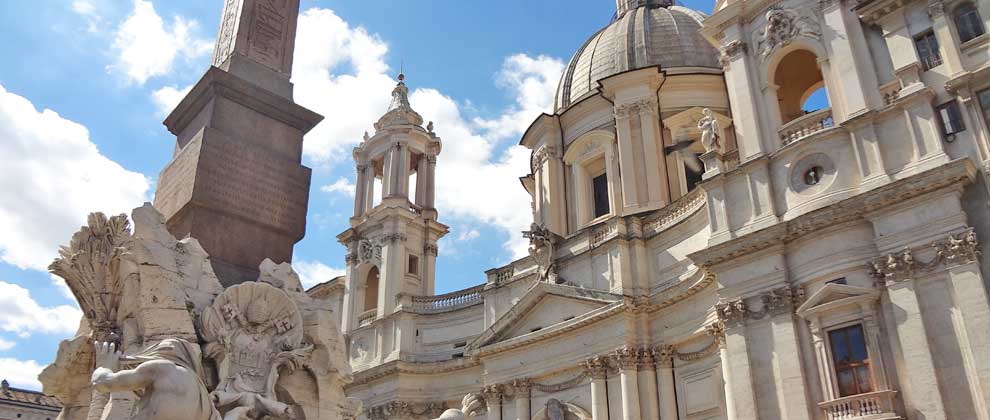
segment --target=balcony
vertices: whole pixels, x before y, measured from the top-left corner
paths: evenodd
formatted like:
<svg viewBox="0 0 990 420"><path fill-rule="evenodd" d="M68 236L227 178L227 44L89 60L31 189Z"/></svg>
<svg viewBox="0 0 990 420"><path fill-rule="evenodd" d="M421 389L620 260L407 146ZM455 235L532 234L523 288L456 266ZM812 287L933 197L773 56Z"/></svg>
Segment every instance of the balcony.
<svg viewBox="0 0 990 420"><path fill-rule="evenodd" d="M779 135L783 146L784 146L823 130L834 127L834 122L831 110L830 108L825 108L804 115L793 120L782 126L779 130Z"/></svg>
<svg viewBox="0 0 990 420"><path fill-rule="evenodd" d="M894 411L894 399L897 391L886 390L849 396L825 402L819 403L819 407L823 410L827 419L832 420L870 420L901 419Z"/></svg>
<svg viewBox="0 0 990 420"><path fill-rule="evenodd" d="M367 325L372 323L376 319L377 313L377 308L374 308L363 312L358 315L358 325L359 327Z"/></svg>
<svg viewBox="0 0 990 420"><path fill-rule="evenodd" d="M481 292L484 288L484 284L473 287L441 295L431 296L410 296L410 311L417 313L435 313L446 312L464 308L477 304L482 303L482 297Z"/></svg>

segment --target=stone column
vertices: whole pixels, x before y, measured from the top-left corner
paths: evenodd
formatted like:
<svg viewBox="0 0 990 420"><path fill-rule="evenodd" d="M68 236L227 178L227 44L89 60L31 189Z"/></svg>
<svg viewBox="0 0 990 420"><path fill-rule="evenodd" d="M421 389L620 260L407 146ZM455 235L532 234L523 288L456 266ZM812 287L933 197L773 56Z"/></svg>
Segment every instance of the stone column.
<svg viewBox="0 0 990 420"><path fill-rule="evenodd" d="M621 169L623 178L631 180L636 179L636 168L634 163L636 151L632 146L633 125L639 117L636 113L637 105L633 103L616 104L614 114L616 125L618 157L622 163ZM625 182L620 185L621 189L612 192L617 195L621 194L624 203L631 206L639 205L640 201L636 182ZM606 167L610 165L608 153L606 153ZM613 175L609 169L609 182L613 182ZM612 208L616 213L620 213L622 209ZM613 207L616 200L612 200Z"/></svg>
<svg viewBox="0 0 990 420"><path fill-rule="evenodd" d="M961 55L958 47L960 44L957 34L950 25L946 13L944 2L943 0L928 0L928 12L932 20L932 25L933 31L938 41L940 53L949 75L951 77L963 71Z"/></svg>
<svg viewBox="0 0 990 420"><path fill-rule="evenodd" d="M355 187L356 187L354 203L354 211L353 218L359 218L363 216L365 212L366 205L364 201L366 195L365 191L367 187L367 183L365 178L367 165L363 163L356 164L356 176Z"/></svg>
<svg viewBox="0 0 990 420"><path fill-rule="evenodd" d="M673 358L674 350L673 346L667 345L662 345L653 349L653 361L655 365L657 378L659 385L659 406L660 420L677 420L678 416L673 365Z"/></svg>
<svg viewBox="0 0 990 420"><path fill-rule="evenodd" d="M615 352L614 357L620 369L621 398L622 404L622 420L641 420L640 402L637 373L639 354L637 349L626 346L620 349Z"/></svg>
<svg viewBox="0 0 990 420"><path fill-rule="evenodd" d="M717 306L720 321L724 326L724 343L722 356L723 376L726 381L726 388L727 411L731 412L729 419L759 419L755 392L746 336L745 320L749 313L746 303L740 298L726 303L722 303Z"/></svg>
<svg viewBox="0 0 990 420"><path fill-rule="evenodd" d="M987 350L990 346L990 306L986 298L987 294L975 256L977 246L974 241L972 251L973 259L965 260L962 255L955 258L965 263L952 266L948 269L949 281L953 290L953 299L966 334L960 334L960 345L964 358L969 360L967 371L975 388L974 397L977 401L976 407L980 418L987 418L990 405L990 354Z"/></svg>
<svg viewBox="0 0 990 420"><path fill-rule="evenodd" d="M587 374L591 379L591 392L592 406L591 410L592 416L592 420L608 420L608 404L606 384L608 365L608 360L604 357L600 356L584 361L584 368Z"/></svg>
<svg viewBox="0 0 990 420"><path fill-rule="evenodd" d="M842 7L840 0L828 3L823 9L824 23L836 32L831 38L823 40L828 44L830 55L830 70L837 76L838 92L829 92L832 102L833 116L837 123L866 111L872 105L880 105L877 79L870 61L869 53L858 17L846 7Z"/></svg>
<svg viewBox="0 0 990 420"><path fill-rule="evenodd" d="M399 157L397 161L398 164L396 174L396 193L403 197L408 197L409 172L409 166L410 156L408 148L405 144L397 144L396 152Z"/></svg>
<svg viewBox="0 0 990 420"><path fill-rule="evenodd" d="M756 96L751 89L755 84L756 78L752 76L748 61L747 47L744 41L746 34L740 24L736 23L725 29L724 43L721 49L721 54L728 94L733 113L737 144L740 162L745 162L758 155L765 153L765 147L761 141L763 137L760 130L758 113L761 108L757 106ZM773 136L775 145L777 137Z"/></svg>
<svg viewBox="0 0 990 420"><path fill-rule="evenodd" d="M641 416L645 419L655 419L659 417L660 413L658 403L657 375L654 364L652 349L645 348L640 350L640 356L638 362L638 386L641 392Z"/></svg>
<svg viewBox="0 0 990 420"><path fill-rule="evenodd" d="M873 121L868 121L860 124L850 127L851 140L855 157L862 176L861 184L869 186L874 185L876 181L886 179L887 177L879 143Z"/></svg>
<svg viewBox="0 0 990 420"><path fill-rule="evenodd" d="M482 390L482 394L485 400L487 409L486 420L501 420L501 412L503 391L501 385L487 385Z"/></svg>
<svg viewBox="0 0 990 420"><path fill-rule="evenodd" d="M426 174L427 181L425 185L425 200L424 207L430 209L435 208L435 176L437 159L437 155L433 154L430 154L425 157L427 161Z"/></svg>
<svg viewBox="0 0 990 420"><path fill-rule="evenodd" d="M576 203L575 209L576 213L576 225L579 227L587 223L591 218L592 211L590 209L593 204L589 195L589 188L586 174L583 167L580 163L575 162L571 165L572 177L574 181L574 200Z"/></svg>
<svg viewBox="0 0 990 420"><path fill-rule="evenodd" d="M833 385L834 381L834 373L829 360L829 351L825 343L824 334L819 317L816 315L810 320L810 327L812 340L815 353L815 358L818 369L820 384L822 389L824 400L829 401L839 397L835 390ZM876 358L871 352L871 362ZM878 390L882 389L878 385Z"/></svg>
<svg viewBox="0 0 990 420"><path fill-rule="evenodd" d="M794 301L789 296L790 289L785 289L781 292L775 291L765 296L765 305L771 313L771 326L773 337L773 356L774 373L780 410L784 418L794 420L810 420L808 394L801 361L801 351L796 333L793 313Z"/></svg>
<svg viewBox="0 0 990 420"><path fill-rule="evenodd" d="M896 336L899 342L894 345L900 348L904 359L904 366L911 366L909 370L901 372L901 379L910 384L902 389L906 399L919 417L928 420L942 420L946 419L944 404L939 390L936 371L918 299L915 293L913 280L909 278L899 281L888 281L887 286L890 310L884 311L893 317L893 323L896 327Z"/></svg>
<svg viewBox="0 0 990 420"><path fill-rule="evenodd" d="M730 364L730 360L726 344L725 335L725 324L721 320L706 326L706 332L718 342L719 346L719 354L722 377L726 416L726 420L738 420L737 413L735 406L735 397L732 391L732 374Z"/></svg>
<svg viewBox="0 0 990 420"><path fill-rule="evenodd" d="M530 389L531 385L528 379L518 379L513 381L509 384L515 403L515 420L530 420L531 416L530 409Z"/></svg>
<svg viewBox="0 0 990 420"><path fill-rule="evenodd" d="M375 166L374 162L369 162L365 169L364 183L364 193L363 202L365 207L364 210L364 214L374 208L374 193L376 177L375 176Z"/></svg>
<svg viewBox="0 0 990 420"><path fill-rule="evenodd" d="M418 162L416 172L417 172L416 187L416 193L414 199L414 203L421 208L425 206L426 185L428 180L427 169L428 164L425 156L422 156Z"/></svg>

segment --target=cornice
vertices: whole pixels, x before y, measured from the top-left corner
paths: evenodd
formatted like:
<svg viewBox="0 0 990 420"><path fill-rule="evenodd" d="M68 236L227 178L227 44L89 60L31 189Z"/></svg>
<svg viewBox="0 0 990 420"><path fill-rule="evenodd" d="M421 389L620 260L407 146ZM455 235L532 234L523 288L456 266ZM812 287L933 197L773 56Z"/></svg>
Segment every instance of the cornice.
<svg viewBox="0 0 990 420"><path fill-rule="evenodd" d="M808 234L836 224L864 218L867 214L884 208L893 204L956 184L973 182L977 169L969 158L962 158L947 163L940 166L882 186L843 200L835 204L815 210L792 219L727 241L687 255L698 266L709 267L777 245L784 244Z"/></svg>

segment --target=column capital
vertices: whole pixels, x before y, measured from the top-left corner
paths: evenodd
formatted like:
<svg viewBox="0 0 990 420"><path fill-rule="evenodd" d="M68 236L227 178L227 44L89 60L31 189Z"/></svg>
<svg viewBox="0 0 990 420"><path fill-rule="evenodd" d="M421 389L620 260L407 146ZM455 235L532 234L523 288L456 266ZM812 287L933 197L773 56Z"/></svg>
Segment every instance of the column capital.
<svg viewBox="0 0 990 420"><path fill-rule="evenodd" d="M651 349L653 358L653 361L657 368L673 368L673 357L675 350L673 346L671 345L662 344Z"/></svg>
<svg viewBox="0 0 990 420"><path fill-rule="evenodd" d="M608 367L608 357L597 356L590 359L585 360L582 364L585 373L593 379L606 379Z"/></svg>
<svg viewBox="0 0 990 420"><path fill-rule="evenodd" d="M629 346L625 346L618 349L612 355L613 359L623 371L628 370L636 370L639 364L640 354L638 349Z"/></svg>
<svg viewBox="0 0 990 420"><path fill-rule="evenodd" d="M497 405L501 405L502 398L505 394L505 391L503 385L497 384L490 385L483 386L481 393L486 402L486 404L490 407Z"/></svg>
<svg viewBox="0 0 990 420"><path fill-rule="evenodd" d="M530 394L531 382L529 378L518 378L520 379L515 379L508 383L503 385L506 394L510 395L517 399L522 398L528 398Z"/></svg>
<svg viewBox="0 0 990 420"><path fill-rule="evenodd" d="M943 17L945 12L945 6L943 0L928 0L927 11L929 15L932 19L938 19Z"/></svg>

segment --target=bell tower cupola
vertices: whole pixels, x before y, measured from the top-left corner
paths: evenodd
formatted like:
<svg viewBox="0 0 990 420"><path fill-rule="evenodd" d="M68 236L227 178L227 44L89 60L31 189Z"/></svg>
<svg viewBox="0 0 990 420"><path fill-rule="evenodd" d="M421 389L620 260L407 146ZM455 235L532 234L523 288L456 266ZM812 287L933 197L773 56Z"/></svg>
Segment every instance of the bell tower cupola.
<svg viewBox="0 0 990 420"><path fill-rule="evenodd" d="M345 332L384 317L394 312L401 296L434 295L437 242L449 229L437 221L437 211L435 207L435 175L437 159L442 145L430 122L424 126L424 119L411 106L404 75L400 74L387 110L374 124L374 135L364 134L363 141L352 150L356 168L356 189L353 215L350 219L350 228L338 236L338 240L348 249L343 328Z"/></svg>

